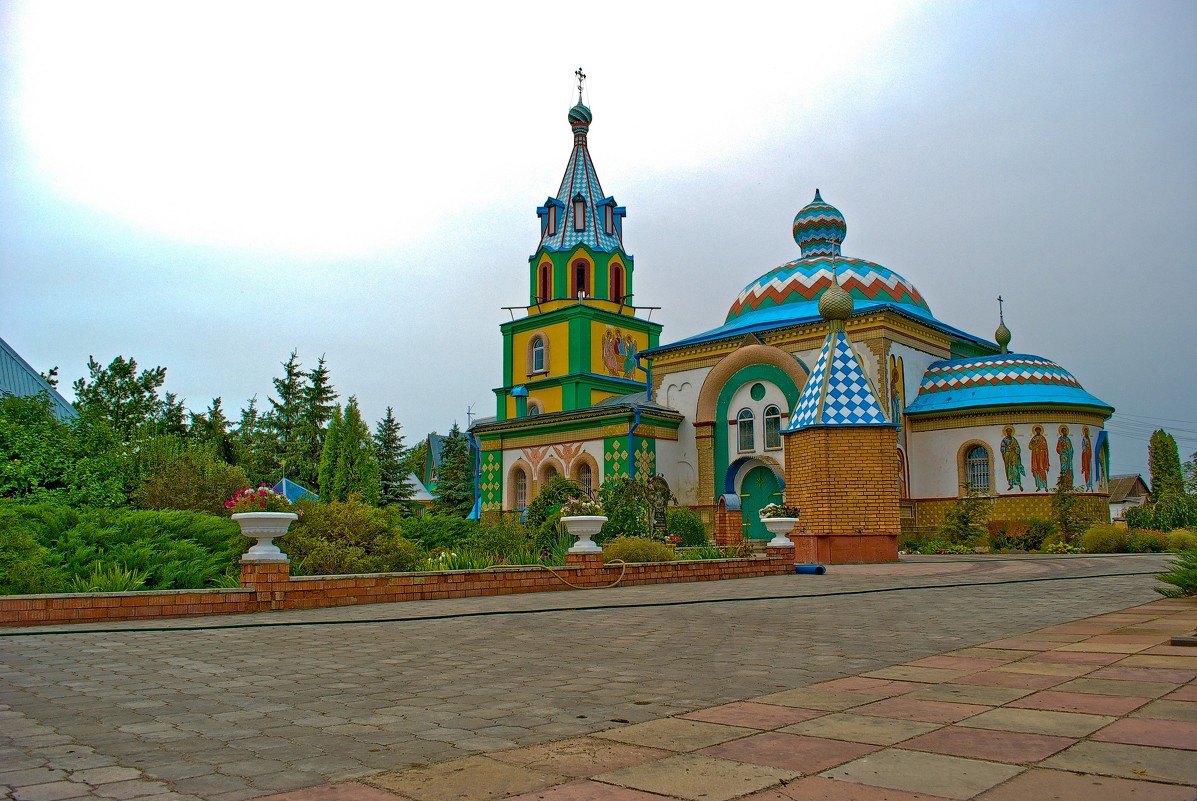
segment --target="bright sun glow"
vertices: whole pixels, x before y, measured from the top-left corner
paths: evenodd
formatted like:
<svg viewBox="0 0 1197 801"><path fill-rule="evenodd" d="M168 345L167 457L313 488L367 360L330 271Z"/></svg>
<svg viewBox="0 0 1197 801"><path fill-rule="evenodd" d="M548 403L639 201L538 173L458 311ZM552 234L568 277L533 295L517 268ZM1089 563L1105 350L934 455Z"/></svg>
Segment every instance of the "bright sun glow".
<svg viewBox="0 0 1197 801"><path fill-rule="evenodd" d="M606 108L618 107L625 131L610 134L606 156L643 169L685 167L753 145L754 133L827 95L830 85L877 67L870 55L912 10L889 3L785 10L780 6L727 20L720 40L712 40L708 14L727 13L725 7L640 8L595 19L587 10L572 20L556 14L515 14L503 4L456 5L413 11L400 4L208 3L189 5L153 2L59 5L30 2L17 8L18 112L30 151L54 191L137 227L180 241L325 258L369 253L426 236L448 216L512 198L532 205L557 184L526 172L543 169L545 146L555 146L563 167L569 143L564 121L571 71L581 62L591 76L597 129ZM642 137L636 118L682 135ZM746 63L763 77L758 83L730 83ZM548 107L561 130L539 125ZM792 94L777 97L778 75ZM723 68L730 58L742 67L734 73Z"/></svg>

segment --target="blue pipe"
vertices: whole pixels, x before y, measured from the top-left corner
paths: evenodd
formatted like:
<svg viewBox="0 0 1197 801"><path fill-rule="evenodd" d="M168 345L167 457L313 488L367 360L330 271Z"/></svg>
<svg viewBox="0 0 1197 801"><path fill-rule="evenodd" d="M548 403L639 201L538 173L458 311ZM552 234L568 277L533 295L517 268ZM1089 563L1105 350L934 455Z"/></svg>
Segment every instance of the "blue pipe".
<svg viewBox="0 0 1197 801"><path fill-rule="evenodd" d="M467 439L474 452L473 464L474 492L474 503L468 519L479 520L481 508L480 499L480 480L481 450L477 439L473 432L466 430Z"/></svg>
<svg viewBox="0 0 1197 801"><path fill-rule="evenodd" d="M827 571L825 566L821 564L797 564L795 567L795 574L807 574L824 575Z"/></svg>

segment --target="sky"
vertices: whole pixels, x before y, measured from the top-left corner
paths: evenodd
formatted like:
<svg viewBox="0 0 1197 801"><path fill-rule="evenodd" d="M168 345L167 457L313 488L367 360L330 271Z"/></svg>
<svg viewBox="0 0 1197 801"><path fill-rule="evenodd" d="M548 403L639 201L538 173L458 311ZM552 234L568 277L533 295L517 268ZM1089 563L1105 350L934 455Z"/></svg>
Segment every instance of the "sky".
<svg viewBox="0 0 1197 801"><path fill-rule="evenodd" d="M587 72L586 101L595 114L588 141L604 191L626 207L624 246L635 258L637 304L655 306L665 344L720 325L740 288L798 254L789 227L816 189L848 219L844 254L881 263L914 282L940 321L991 339L1001 294L1014 350L1053 358L1117 411L1109 423L1113 473L1146 472L1148 434L1160 426L1177 436L1182 459L1197 451L1197 375L1189 349L1197 339L1197 4L1181 0L1109 2L610 4L597 14L593 4L442 4L255 2L0 3L0 335L39 371L58 366L65 396L92 356L106 364L118 355L167 368L166 387L200 412L218 395L231 418L255 394L262 409L292 349L306 369L324 355L341 400L355 394L370 421L392 406L410 441L495 412L493 389L501 383L501 307L527 303L527 260L538 241L537 205L556 191L573 142L565 114L576 99L574 69Z"/></svg>

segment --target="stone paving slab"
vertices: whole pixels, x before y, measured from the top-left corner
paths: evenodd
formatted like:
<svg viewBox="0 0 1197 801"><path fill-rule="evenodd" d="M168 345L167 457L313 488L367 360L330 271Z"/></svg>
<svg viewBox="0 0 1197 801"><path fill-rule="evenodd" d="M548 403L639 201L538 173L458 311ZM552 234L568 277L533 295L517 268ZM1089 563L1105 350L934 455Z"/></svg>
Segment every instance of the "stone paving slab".
<svg viewBox="0 0 1197 801"><path fill-rule="evenodd" d="M1102 573L1158 568L1161 559L970 560L837 568L825 584L795 577L446 602L246 617L289 624L264 628L172 625L165 632L134 624L103 634L0 637L0 768L41 769L58 773L12 789L12 797L52 796L71 788L72 797L228 801L369 785L374 798L433 799L455 780L458 798L695 798L715 787L768 799L815 797L870 798L961 797L966 787L895 786L832 774L868 759L895 753L906 766L953 759L981 764L966 774L976 777L1083 770L1096 781L1113 782L1115 773L1102 759L1136 760L1145 774L1116 775L1137 789L1185 785L1188 750L1136 743L1158 732L1155 723L1186 723L1193 685L1175 680L1197 669L1193 651L1157 645L1133 654L1105 654L1112 637L1148 638L1196 618L1197 603L1152 601L1150 577ZM1106 682L1061 691L1104 699L1160 698L1157 716L1085 715L1130 744L1035 729L1026 734L1082 740L1039 762L980 759L903 747L905 742L951 726L972 728L972 742L994 738L1010 749L1055 741L1017 736L1021 727L1000 725L994 713L1069 714L1008 706L1021 695L1080 680ZM840 762L817 776L758 763L793 755L778 743L803 743L811 754ZM875 721L873 730L909 726L905 737L854 736L842 717ZM1159 696L1097 693L1143 683L1168 685ZM1020 664L1070 666L1065 675L998 670ZM1168 674L1091 675L1105 669L1174 671ZM872 714L895 713L939 713L928 722ZM991 646L1012 639L1050 646L1022 649ZM85 775L84 771L111 767L130 773ZM1038 630L1072 624L1083 627L1072 633Z"/></svg>

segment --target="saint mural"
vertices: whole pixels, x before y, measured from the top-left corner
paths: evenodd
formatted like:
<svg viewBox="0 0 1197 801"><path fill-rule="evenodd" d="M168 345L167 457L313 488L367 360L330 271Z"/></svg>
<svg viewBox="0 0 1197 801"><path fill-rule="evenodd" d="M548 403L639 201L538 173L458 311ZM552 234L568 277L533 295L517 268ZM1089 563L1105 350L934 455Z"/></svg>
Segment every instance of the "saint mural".
<svg viewBox="0 0 1197 801"><path fill-rule="evenodd" d="M902 422L902 412L904 408L904 388L903 367L901 358L890 355L889 396L891 421L900 426Z"/></svg>
<svg viewBox="0 0 1197 801"><path fill-rule="evenodd" d="M1082 426L1081 469L1086 488L1092 489L1093 485L1093 451L1089 426Z"/></svg>
<svg viewBox="0 0 1197 801"><path fill-rule="evenodd" d="M1071 488L1074 484L1073 472L1074 450L1069 434L1069 428L1065 425L1061 425L1058 430L1059 434L1056 449L1060 459L1060 485Z"/></svg>
<svg viewBox="0 0 1197 801"><path fill-rule="evenodd" d="M1000 444L1000 450L1003 460L1006 478L1008 483L1008 490L1012 490L1016 485L1021 492L1023 488L1021 480L1025 475L1025 469L1022 462L1020 444L1015 436L1013 426L1006 426L1003 430L1004 436Z"/></svg>
<svg viewBox="0 0 1197 801"><path fill-rule="evenodd" d="M1042 426L1036 424L1032 429L1033 435L1029 443L1031 455L1031 472L1036 484L1036 491L1049 489L1047 475L1049 467L1049 455L1047 441L1043 434L1044 430Z"/></svg>
<svg viewBox="0 0 1197 801"><path fill-rule="evenodd" d="M632 333L625 334L618 328L608 327L604 332L601 351L603 364L609 375L631 378L636 366L635 360L637 352L635 339Z"/></svg>

